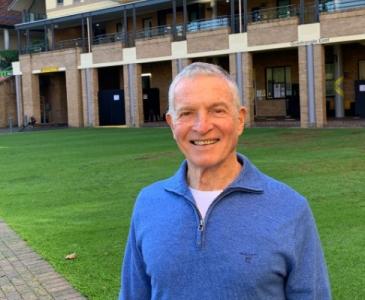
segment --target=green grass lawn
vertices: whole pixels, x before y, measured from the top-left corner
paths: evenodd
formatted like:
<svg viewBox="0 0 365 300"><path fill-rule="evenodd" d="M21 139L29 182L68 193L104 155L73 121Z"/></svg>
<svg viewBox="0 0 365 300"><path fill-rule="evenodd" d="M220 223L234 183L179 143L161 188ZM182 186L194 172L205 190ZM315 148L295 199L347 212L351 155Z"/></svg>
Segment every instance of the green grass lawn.
<svg viewBox="0 0 365 300"><path fill-rule="evenodd" d="M74 129L0 135L0 216L40 254L47 260L79 290L90 299L115 299L119 290L120 276L120 266L134 200L140 188L156 180L171 176L183 159L166 128L126 129L111 128L107 129ZM328 129L324 130L282 129L248 129L240 141L239 150L248 156L261 170L289 184L308 198L317 221L329 269L334 299L365 299L365 282L363 273L365 269L365 129ZM72 261L65 260L63 256L76 251L78 258Z"/></svg>

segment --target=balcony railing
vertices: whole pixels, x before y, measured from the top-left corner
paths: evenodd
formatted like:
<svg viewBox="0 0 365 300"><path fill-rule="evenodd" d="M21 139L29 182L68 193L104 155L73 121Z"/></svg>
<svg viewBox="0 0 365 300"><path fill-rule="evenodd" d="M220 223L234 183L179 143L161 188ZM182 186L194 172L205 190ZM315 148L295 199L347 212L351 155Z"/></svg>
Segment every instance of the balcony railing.
<svg viewBox="0 0 365 300"><path fill-rule="evenodd" d="M322 12L329 12L344 11L346 10L358 8L365 7L365 1L363 0L322 0L321 2L320 0L319 11Z"/></svg>
<svg viewBox="0 0 365 300"><path fill-rule="evenodd" d="M205 30L213 30L221 28L228 27L229 25L229 17L227 16L223 16L213 19L205 19L201 20L193 21L187 24L187 32L195 32Z"/></svg>
<svg viewBox="0 0 365 300"><path fill-rule="evenodd" d="M150 38L159 37L168 36L172 34L172 27L170 26L165 26L167 25L163 26L151 27L147 29L146 29L136 32L136 36L134 36L138 39L145 38Z"/></svg>
<svg viewBox="0 0 365 300"><path fill-rule="evenodd" d="M56 50L70 48L80 47L84 47L87 45L87 41L86 39L78 38L77 39L73 39L60 41L55 43L54 48Z"/></svg>
<svg viewBox="0 0 365 300"><path fill-rule="evenodd" d="M19 50L20 54L25 54L34 53L43 52L47 50L47 48L45 42L35 41L31 44Z"/></svg>
<svg viewBox="0 0 365 300"><path fill-rule="evenodd" d="M117 33L98 35L94 37L93 36L93 40L92 44L101 44L110 43L121 42L125 41L126 37L126 36L124 33L120 32L115 32Z"/></svg>
<svg viewBox="0 0 365 300"><path fill-rule="evenodd" d="M251 12L248 16L248 22L250 23L266 21L277 19L289 18L290 17L297 16L299 15L299 11L297 6L295 5L289 5L285 6L281 6L272 8L262 9L258 9Z"/></svg>

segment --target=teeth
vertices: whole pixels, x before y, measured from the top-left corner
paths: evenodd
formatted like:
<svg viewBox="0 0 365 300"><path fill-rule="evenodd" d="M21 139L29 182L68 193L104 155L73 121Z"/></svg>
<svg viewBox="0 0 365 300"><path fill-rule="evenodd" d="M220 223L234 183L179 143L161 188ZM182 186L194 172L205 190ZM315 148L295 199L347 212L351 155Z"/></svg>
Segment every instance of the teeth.
<svg viewBox="0 0 365 300"><path fill-rule="evenodd" d="M211 139L213 140L197 140L193 141L194 146L195 145L200 145L198 146L204 145L208 145L213 144L217 142L217 140L213 139L215 140Z"/></svg>

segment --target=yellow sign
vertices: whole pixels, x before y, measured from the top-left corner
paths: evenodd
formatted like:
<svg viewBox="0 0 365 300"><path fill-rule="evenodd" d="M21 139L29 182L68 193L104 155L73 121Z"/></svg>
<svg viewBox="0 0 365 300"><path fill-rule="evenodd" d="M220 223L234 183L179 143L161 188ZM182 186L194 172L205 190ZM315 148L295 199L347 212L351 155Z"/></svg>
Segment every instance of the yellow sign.
<svg viewBox="0 0 365 300"><path fill-rule="evenodd" d="M344 96L344 92L342 86L344 78L345 77L341 76L337 78L334 83L334 88L337 94L343 97Z"/></svg>
<svg viewBox="0 0 365 300"><path fill-rule="evenodd" d="M44 73L55 72L59 71L59 67L55 66L49 66L41 68L41 73Z"/></svg>

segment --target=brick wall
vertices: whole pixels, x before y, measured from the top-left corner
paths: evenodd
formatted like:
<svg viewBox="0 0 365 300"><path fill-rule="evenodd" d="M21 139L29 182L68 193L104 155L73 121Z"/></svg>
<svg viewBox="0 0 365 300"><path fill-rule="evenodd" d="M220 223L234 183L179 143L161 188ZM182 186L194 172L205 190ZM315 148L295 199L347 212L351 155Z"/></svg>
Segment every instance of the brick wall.
<svg viewBox="0 0 365 300"><path fill-rule="evenodd" d="M17 125L16 99L15 88L15 77L11 77L4 80L0 81L0 128L4 127L8 127L8 120L10 116L12 119L13 126Z"/></svg>
<svg viewBox="0 0 365 300"><path fill-rule="evenodd" d="M224 28L225 29L214 30L210 30L198 32L187 33L187 43L188 53L192 53L209 51L220 50L229 48L229 35L230 29Z"/></svg>
<svg viewBox="0 0 365 300"><path fill-rule="evenodd" d="M276 21L265 22L255 23L249 24L247 29L248 35L248 45L253 46L270 44L290 42L298 40L298 28L297 30L298 22L298 17L292 17L287 19L279 19Z"/></svg>
<svg viewBox="0 0 365 300"><path fill-rule="evenodd" d="M136 54L138 59L145 58L147 58L169 56L171 55L171 36L167 36L169 37L163 37L148 39L140 39L136 41Z"/></svg>
<svg viewBox="0 0 365 300"><path fill-rule="evenodd" d="M351 35L360 34L364 34L365 20L364 16L365 12L365 9L357 9L344 12L321 14L320 19L321 33L321 37L331 37Z"/></svg>
<svg viewBox="0 0 365 300"><path fill-rule="evenodd" d="M124 60L123 59L122 43L109 43L107 44L95 45L92 47L93 59L93 63L97 64L100 63L105 63Z"/></svg>

